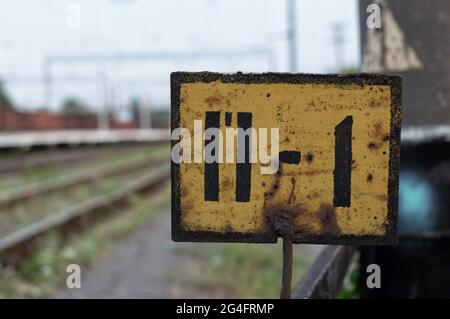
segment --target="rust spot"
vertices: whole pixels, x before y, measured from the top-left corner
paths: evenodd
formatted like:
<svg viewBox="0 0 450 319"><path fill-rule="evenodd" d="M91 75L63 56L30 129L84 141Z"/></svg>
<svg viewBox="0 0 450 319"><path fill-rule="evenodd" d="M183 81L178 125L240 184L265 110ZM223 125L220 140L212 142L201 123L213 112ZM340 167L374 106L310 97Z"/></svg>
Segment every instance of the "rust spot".
<svg viewBox="0 0 450 319"><path fill-rule="evenodd" d="M309 164L310 163L313 161L314 157L314 156L310 151L306 156L306 160Z"/></svg>
<svg viewBox="0 0 450 319"><path fill-rule="evenodd" d="M375 124L372 132L371 133L371 137L378 139L379 139L383 142L389 141L390 139L390 135L385 133L383 130L383 126L382 123L379 122Z"/></svg>
<svg viewBox="0 0 450 319"><path fill-rule="evenodd" d="M224 232L232 232L233 230L233 229L229 223L227 223L223 228Z"/></svg>
<svg viewBox="0 0 450 319"><path fill-rule="evenodd" d="M187 187L182 187L181 190L181 196L188 196L189 192Z"/></svg>
<svg viewBox="0 0 450 319"><path fill-rule="evenodd" d="M312 200L320 197L320 194L319 193L314 191L314 192L311 193L306 196L308 200Z"/></svg>
<svg viewBox="0 0 450 319"><path fill-rule="evenodd" d="M383 134L382 131L382 123L379 122L374 125L374 136L378 137L379 136Z"/></svg>
<svg viewBox="0 0 450 319"><path fill-rule="evenodd" d="M265 181L264 183L263 181L262 186L265 187L266 185Z"/></svg>
<svg viewBox="0 0 450 319"><path fill-rule="evenodd" d="M292 204L295 203L296 199L295 192L295 186L296 182L295 178L291 177L291 182L292 186L288 201L288 204Z"/></svg>
<svg viewBox="0 0 450 319"><path fill-rule="evenodd" d="M271 187L271 191L267 192L264 193L264 202L263 206L265 210L266 207L266 204L268 200L270 200L273 196L278 191L279 187L280 180L282 173L282 164L280 163L279 169L275 176L276 178L274 182L272 183Z"/></svg>
<svg viewBox="0 0 450 319"><path fill-rule="evenodd" d="M232 186L232 180L229 178L225 177L222 182L222 187L221 187L223 191L225 191L229 190Z"/></svg>
<svg viewBox="0 0 450 319"><path fill-rule="evenodd" d="M298 175L311 176L313 176L323 174L327 174L331 172L333 170L325 169L315 169L317 170L312 170L300 172L298 172Z"/></svg>
<svg viewBox="0 0 450 319"><path fill-rule="evenodd" d="M277 205L268 207L264 211L264 215L265 223L273 233L280 237L291 237L295 235L295 233L299 231L297 226L295 222L296 217L303 213L299 206L295 207L291 207L284 205Z"/></svg>
<svg viewBox="0 0 450 319"><path fill-rule="evenodd" d="M367 147L372 150L375 150L380 148L380 145L376 143L372 142L371 142L369 143L368 143Z"/></svg>
<svg viewBox="0 0 450 319"><path fill-rule="evenodd" d="M338 226L336 216L335 208L330 204L321 203L319 210L317 211L317 215L320 219L322 228L322 232L327 235L337 235L341 232L339 227Z"/></svg>
<svg viewBox="0 0 450 319"><path fill-rule="evenodd" d="M381 105L378 101L378 103L376 102L372 99L371 99L368 104L369 104L369 107L372 108L376 108L381 106Z"/></svg>
<svg viewBox="0 0 450 319"><path fill-rule="evenodd" d="M224 97L220 95L215 95L217 96L211 96L206 98L205 101L210 107L218 105L223 101Z"/></svg>
<svg viewBox="0 0 450 319"><path fill-rule="evenodd" d="M183 202L182 207L181 207L183 211L185 211L192 210L194 207L194 203L191 201L186 201L188 202Z"/></svg>
<svg viewBox="0 0 450 319"><path fill-rule="evenodd" d="M264 211L264 218L265 224L276 236L284 238L295 237L311 233L313 231L308 226L296 224L296 218L303 215L307 215L317 219L321 226L321 232L325 235L338 235L341 231L337 223L335 209L331 204L326 204L322 203L317 211L307 211L300 205L291 205L279 204L266 207Z"/></svg>
<svg viewBox="0 0 450 319"><path fill-rule="evenodd" d="M371 182L373 180L373 176L370 172L367 176L367 182Z"/></svg>
<svg viewBox="0 0 450 319"><path fill-rule="evenodd" d="M272 95L270 93L267 93L266 97L268 98Z"/></svg>

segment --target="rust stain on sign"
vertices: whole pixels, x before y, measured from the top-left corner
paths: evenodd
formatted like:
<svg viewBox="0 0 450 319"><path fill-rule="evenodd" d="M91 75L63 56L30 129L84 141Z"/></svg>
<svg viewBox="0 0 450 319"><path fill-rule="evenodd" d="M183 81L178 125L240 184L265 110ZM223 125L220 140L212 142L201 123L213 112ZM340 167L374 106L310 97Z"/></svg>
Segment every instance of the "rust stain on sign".
<svg viewBox="0 0 450 319"><path fill-rule="evenodd" d="M374 75L318 75L296 74L248 74L188 73L179 72L171 74L172 129L183 127L194 133L194 120L203 120L203 130L211 125L220 129L225 139L227 127L279 128L279 171L274 174L261 174L260 168L266 165L259 162L238 164L225 163L209 166L204 163L172 163L172 238L177 241L260 242L276 242L279 237L290 237L296 243L357 244L392 244L396 242L396 234L401 93L401 79L396 76ZM267 150L271 149L269 136ZM180 142L172 140L173 146ZM191 136L192 145L196 137Z"/></svg>

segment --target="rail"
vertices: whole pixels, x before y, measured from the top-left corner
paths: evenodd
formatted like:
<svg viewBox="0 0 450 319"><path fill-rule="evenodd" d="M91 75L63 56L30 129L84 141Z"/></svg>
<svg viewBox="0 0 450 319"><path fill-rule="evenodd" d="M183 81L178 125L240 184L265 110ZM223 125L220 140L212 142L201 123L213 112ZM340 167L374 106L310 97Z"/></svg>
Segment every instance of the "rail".
<svg viewBox="0 0 450 319"><path fill-rule="evenodd" d="M336 298L346 275L356 249L354 246L326 246L310 267L305 275L298 285L294 289L290 298L297 299L329 299Z"/></svg>
<svg viewBox="0 0 450 319"><path fill-rule="evenodd" d="M57 179L43 182L37 182L28 186L12 191L0 194L0 207L13 204L23 200L46 194L95 181L99 179L127 173L147 167L151 167L164 162L167 160L167 156L163 155L153 156L137 160L120 163L99 169L95 170L90 169L83 172L78 175L62 177Z"/></svg>

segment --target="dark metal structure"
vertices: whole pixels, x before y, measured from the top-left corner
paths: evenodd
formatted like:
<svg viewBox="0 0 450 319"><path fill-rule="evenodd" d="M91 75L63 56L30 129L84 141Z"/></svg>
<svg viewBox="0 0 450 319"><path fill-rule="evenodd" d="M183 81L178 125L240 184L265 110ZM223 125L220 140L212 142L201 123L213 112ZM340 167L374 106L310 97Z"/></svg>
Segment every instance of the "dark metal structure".
<svg viewBox="0 0 450 319"><path fill-rule="evenodd" d="M400 74L403 79L403 106L402 127L445 124L450 124L450 26L450 2L446 0L423 1L419 0L361 0L360 5L360 27L363 71ZM378 4L381 8L381 29L371 29L367 27L367 19L371 17L371 12L367 9L370 4Z"/></svg>
<svg viewBox="0 0 450 319"><path fill-rule="evenodd" d="M399 215L399 245L391 247L365 247L361 249L360 268L360 278L361 298L450 298L450 149L450 32L450 2L445 0L425 1L418 0L372 1L360 1L360 18L363 70L370 72L376 72L400 74L403 79L403 103L400 178ZM369 289L366 284L366 269L369 264L378 264L381 268L381 289ZM367 28L366 19L371 13L366 12L368 5L373 3L378 4L381 8L381 29L371 29Z"/></svg>
<svg viewBox="0 0 450 319"><path fill-rule="evenodd" d="M329 246L325 247L321 254L318 256L305 275L303 279L295 288L292 295L292 298L297 299L325 299L336 298L341 287L356 249L354 246L344 246Z"/></svg>

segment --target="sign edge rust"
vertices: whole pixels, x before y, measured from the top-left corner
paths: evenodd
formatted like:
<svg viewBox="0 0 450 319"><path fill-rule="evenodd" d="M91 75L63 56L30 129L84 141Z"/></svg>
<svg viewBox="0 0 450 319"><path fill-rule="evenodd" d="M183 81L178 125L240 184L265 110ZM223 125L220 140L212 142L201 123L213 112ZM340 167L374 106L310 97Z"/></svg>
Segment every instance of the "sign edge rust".
<svg viewBox="0 0 450 319"><path fill-rule="evenodd" d="M375 235L341 235L337 236L329 235L307 235L300 238L294 238L292 243L302 244L365 245L395 245L398 241L397 225L398 217L399 172L400 156L401 105L402 89L402 78L398 75L360 73L352 74L335 74L277 73L273 72L265 73L219 73L218 72L172 72L170 76L171 94L171 130L178 127L180 122L180 87L182 83L192 83L199 82L206 83L219 80L224 83L240 83L247 84L270 83L319 84L385 85L390 87L391 101L391 109L388 185L388 205L386 234L381 236ZM230 232L224 233L212 231L189 231L184 229L181 224L179 164L171 163L171 236L174 242L228 242L257 243L275 243L279 240L277 236L260 233L248 233ZM178 142L171 140L171 148Z"/></svg>

